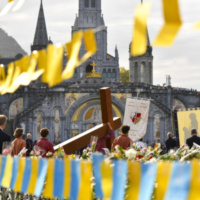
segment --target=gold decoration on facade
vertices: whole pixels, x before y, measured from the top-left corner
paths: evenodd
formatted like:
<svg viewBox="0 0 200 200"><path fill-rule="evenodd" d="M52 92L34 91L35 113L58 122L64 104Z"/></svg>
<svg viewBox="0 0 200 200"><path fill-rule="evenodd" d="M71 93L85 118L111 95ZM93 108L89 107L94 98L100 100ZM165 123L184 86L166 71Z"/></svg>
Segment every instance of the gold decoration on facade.
<svg viewBox="0 0 200 200"><path fill-rule="evenodd" d="M97 73L95 69L95 65L96 66L98 65L93 61L94 62L90 64L93 68L92 72L90 73L86 73L86 78L101 78L102 74L101 73Z"/></svg>

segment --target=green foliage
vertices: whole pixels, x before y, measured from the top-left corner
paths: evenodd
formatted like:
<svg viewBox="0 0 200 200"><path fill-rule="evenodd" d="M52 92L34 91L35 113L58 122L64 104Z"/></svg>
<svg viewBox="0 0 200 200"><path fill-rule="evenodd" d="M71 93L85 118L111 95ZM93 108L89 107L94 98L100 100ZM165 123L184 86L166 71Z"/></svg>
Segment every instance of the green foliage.
<svg viewBox="0 0 200 200"><path fill-rule="evenodd" d="M120 67L120 80L123 82L129 82L129 70L125 69L125 67Z"/></svg>

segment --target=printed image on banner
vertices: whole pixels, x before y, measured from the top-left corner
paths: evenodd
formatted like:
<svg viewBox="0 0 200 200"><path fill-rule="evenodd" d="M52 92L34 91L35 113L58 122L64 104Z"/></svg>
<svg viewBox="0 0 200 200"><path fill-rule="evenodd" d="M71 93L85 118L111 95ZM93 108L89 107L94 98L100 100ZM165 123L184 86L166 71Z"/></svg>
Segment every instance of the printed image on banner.
<svg viewBox="0 0 200 200"><path fill-rule="evenodd" d="M191 129L196 129L197 131L197 135L200 136L200 126L198 124L200 120L200 110L190 110L188 111L178 111L177 113L178 121L179 137L180 145L182 145L186 143L186 138L187 140L190 136L191 138Z"/></svg>
<svg viewBox="0 0 200 200"><path fill-rule="evenodd" d="M146 100L140 100L127 98L126 103L124 119L124 125L129 125L130 127L129 136L133 141L133 142L137 141L143 137L146 133L146 131L148 120L149 111L150 101Z"/></svg>

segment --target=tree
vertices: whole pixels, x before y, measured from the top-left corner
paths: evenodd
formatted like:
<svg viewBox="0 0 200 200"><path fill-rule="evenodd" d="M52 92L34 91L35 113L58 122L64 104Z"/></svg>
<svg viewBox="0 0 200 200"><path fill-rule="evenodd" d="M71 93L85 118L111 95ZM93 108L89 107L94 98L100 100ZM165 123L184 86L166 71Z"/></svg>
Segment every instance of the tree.
<svg viewBox="0 0 200 200"><path fill-rule="evenodd" d="M129 82L129 70L125 69L125 67L120 67L120 80L123 82Z"/></svg>

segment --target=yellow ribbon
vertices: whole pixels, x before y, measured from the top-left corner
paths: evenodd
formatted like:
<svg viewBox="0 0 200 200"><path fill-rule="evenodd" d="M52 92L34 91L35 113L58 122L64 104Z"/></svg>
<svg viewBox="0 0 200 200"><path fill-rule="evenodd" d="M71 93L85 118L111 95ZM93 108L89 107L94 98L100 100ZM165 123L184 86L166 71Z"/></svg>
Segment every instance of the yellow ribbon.
<svg viewBox="0 0 200 200"><path fill-rule="evenodd" d="M41 82L48 83L48 79L47 77L48 73L47 60L47 54L46 49L41 49L43 50L38 51L39 56L38 59L38 69L40 70L44 70L44 72L41 79L43 81Z"/></svg>
<svg viewBox="0 0 200 200"><path fill-rule="evenodd" d="M8 154L6 161L5 170L1 185L6 188L9 188L10 186L12 174L13 162L13 157L12 157L9 155Z"/></svg>
<svg viewBox="0 0 200 200"><path fill-rule="evenodd" d="M58 47L58 48L53 45L54 44L49 44L47 48L47 68L48 66L47 80L50 87L51 87L62 82L61 74L62 72L63 54L63 46Z"/></svg>
<svg viewBox="0 0 200 200"><path fill-rule="evenodd" d="M70 160L69 158L65 158L64 161L64 168L65 166L64 175L64 195L63 193L64 198L68 199L70 194L70 187L71 175Z"/></svg>
<svg viewBox="0 0 200 200"><path fill-rule="evenodd" d="M17 90L19 86L16 86L13 84L20 74L21 72L20 67L15 65L15 69L14 72L10 86L7 91L8 93L12 93L16 91Z"/></svg>
<svg viewBox="0 0 200 200"><path fill-rule="evenodd" d="M14 86L19 87L21 85L25 86L29 85L32 80L36 80L43 72L43 70L38 70L36 73L35 70L37 63L38 58L38 54L35 50L31 55L30 57L25 56L25 57L18 62L20 64L18 65L20 68L22 73L19 75L13 83Z"/></svg>
<svg viewBox="0 0 200 200"><path fill-rule="evenodd" d="M95 35L93 30L91 29L85 32L81 31L79 31L74 33L72 39L72 41L66 44L66 48L68 60L66 67L62 74L62 78L65 79L69 79L73 77L74 71L77 66L79 66L89 58L97 51L97 47ZM79 52L82 42L82 38L84 41L86 52L79 61Z"/></svg>
<svg viewBox="0 0 200 200"><path fill-rule="evenodd" d="M68 61L66 66L62 74L62 79L69 79L73 77L74 71L77 63L79 52L81 45L82 41L83 33L82 31L78 31L73 34L72 41L66 44L67 51L69 60Z"/></svg>
<svg viewBox="0 0 200 200"><path fill-rule="evenodd" d="M37 181L38 173L39 161L40 160L36 158L32 158L31 161L31 174L28 188L27 193L33 195L34 193Z"/></svg>
<svg viewBox="0 0 200 200"><path fill-rule="evenodd" d="M135 12L135 20L133 32L133 37L131 45L131 52L132 56L136 56L141 55L145 53L147 48L147 20L150 10L151 6L151 2L147 2L137 6Z"/></svg>
<svg viewBox="0 0 200 200"><path fill-rule="evenodd" d="M53 190L54 174L54 168L55 162L54 164L54 159L49 159L48 161L48 165L47 174L46 183L44 187L43 196L46 198L53 198Z"/></svg>
<svg viewBox="0 0 200 200"><path fill-rule="evenodd" d="M92 163L90 162L83 162L85 161L81 162L81 176L80 187L79 191L78 200L86 200L84 199L91 200L92 198L92 190L91 186L92 170Z"/></svg>
<svg viewBox="0 0 200 200"><path fill-rule="evenodd" d="M199 196L200 182L200 161L196 160L193 160L191 163L192 167L191 172L192 173L191 176L191 182L190 189L189 193L188 200L199 200Z"/></svg>
<svg viewBox="0 0 200 200"><path fill-rule="evenodd" d="M129 187L127 191L127 193L126 200L133 200L138 199L139 195L140 187L141 171L141 164L138 162L136 162L128 161L128 173Z"/></svg>
<svg viewBox="0 0 200 200"><path fill-rule="evenodd" d="M13 62L8 65L7 76L5 82L0 89L2 95L6 93L12 82L12 79L14 71L14 63Z"/></svg>
<svg viewBox="0 0 200 200"><path fill-rule="evenodd" d="M20 159L19 157L18 172L18 173L14 189L14 191L19 192L21 192L22 183L23 179L24 172L26 160L25 158L21 157Z"/></svg>
<svg viewBox="0 0 200 200"><path fill-rule="evenodd" d="M104 196L104 200L109 200L111 198L113 185L113 168L111 164L112 164L111 161L104 161L101 166L102 182L102 189Z"/></svg>
<svg viewBox="0 0 200 200"><path fill-rule="evenodd" d="M157 174L157 178L155 190L155 199L158 200L164 199L166 191L167 191L168 186L170 178L172 166L172 163L170 162L159 162L158 165Z"/></svg>
<svg viewBox="0 0 200 200"><path fill-rule="evenodd" d="M78 66L80 65L88 59L97 51L97 47L95 35L93 30L91 29L83 33L83 38L85 46L86 52L80 60L78 61L76 65Z"/></svg>
<svg viewBox="0 0 200 200"><path fill-rule="evenodd" d="M163 0L163 10L165 23L163 27L157 37L153 43L154 46L169 46L173 43L178 32L182 24L181 17L180 17L178 0Z"/></svg>
<svg viewBox="0 0 200 200"><path fill-rule="evenodd" d="M4 65L0 65L0 84L4 83L5 79L5 69Z"/></svg>

